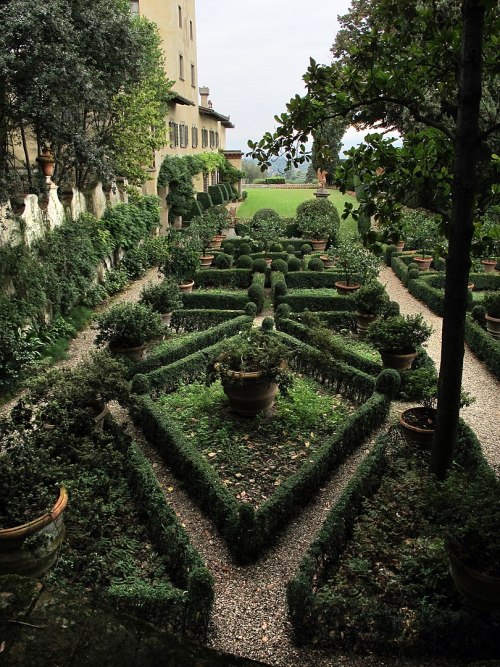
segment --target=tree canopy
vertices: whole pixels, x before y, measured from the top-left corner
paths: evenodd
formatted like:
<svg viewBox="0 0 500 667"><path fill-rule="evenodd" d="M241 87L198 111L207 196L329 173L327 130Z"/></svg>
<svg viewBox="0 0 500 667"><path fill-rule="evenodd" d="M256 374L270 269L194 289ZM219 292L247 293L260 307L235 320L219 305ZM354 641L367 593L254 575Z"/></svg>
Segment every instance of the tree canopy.
<svg viewBox="0 0 500 667"><path fill-rule="evenodd" d="M43 146L49 146L56 157L55 181L70 180L82 188L100 180L107 180L116 174L124 175L134 183L143 182L155 148L161 147L167 141L164 122L171 83L165 77L156 26L144 19L131 16L128 2L120 0L85 2L81 0L46 0L40 3L27 0L4 0L0 5L0 148L0 200L4 200L17 185L21 174L29 191L37 191L33 169L34 159Z"/></svg>

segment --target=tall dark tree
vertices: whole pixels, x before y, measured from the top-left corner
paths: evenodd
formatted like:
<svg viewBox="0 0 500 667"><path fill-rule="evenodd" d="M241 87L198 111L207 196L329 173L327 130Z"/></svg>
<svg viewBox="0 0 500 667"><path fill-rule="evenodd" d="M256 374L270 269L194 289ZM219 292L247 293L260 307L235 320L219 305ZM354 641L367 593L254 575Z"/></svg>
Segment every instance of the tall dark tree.
<svg viewBox="0 0 500 667"><path fill-rule="evenodd" d="M342 139L346 129L346 123L341 119L335 118L324 121L324 123L317 127L313 135L313 142L311 154L311 161L315 174L319 168L327 172L327 183L332 184L339 161L339 153L341 149Z"/></svg>
<svg viewBox="0 0 500 667"><path fill-rule="evenodd" d="M429 178L440 187L434 209L440 213L449 241L443 324L442 357L439 385L437 425L433 446L432 467L439 477L444 477L451 461L457 437L464 344L464 327L467 299L467 287L474 216L499 200L498 151L500 136L498 45L500 12L497 0L422 0L417 3L407 3L402 0L357 0L349 14L341 19L344 28L335 46L335 60L330 66L319 66L313 60L304 78L309 92L303 97L297 96L287 104L287 112L277 117L280 125L274 135L267 132L258 144L249 143L254 156L266 164L271 156L283 152L291 161L303 161L302 151L308 136L320 122L328 118L343 118L360 127L396 128L407 134L402 153L380 138L374 137L371 145L350 153L353 159L365 164L375 156L386 169L379 177L384 184L385 196L366 201L374 214L389 220L401 206L401 190L406 180ZM389 168L398 164L403 167L397 174ZM367 170L365 184L370 185L371 174Z"/></svg>

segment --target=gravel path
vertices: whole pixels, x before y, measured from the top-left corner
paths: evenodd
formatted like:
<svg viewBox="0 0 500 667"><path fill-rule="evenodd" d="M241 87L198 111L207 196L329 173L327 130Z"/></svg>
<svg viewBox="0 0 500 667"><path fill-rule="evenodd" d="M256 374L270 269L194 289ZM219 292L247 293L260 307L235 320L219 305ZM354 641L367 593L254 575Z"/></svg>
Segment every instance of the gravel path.
<svg viewBox="0 0 500 667"><path fill-rule="evenodd" d="M463 387L472 396L476 398L475 402L462 410L462 416L476 433L482 445L485 456L491 465L500 473L500 383L487 368L465 344ZM406 289L391 269L384 267L379 276L379 280L384 284L391 299L399 302L402 314L409 314L422 313L428 323L433 326L434 331L426 347L427 352L433 359L439 369L440 359L442 319L430 311L427 306L413 297Z"/></svg>

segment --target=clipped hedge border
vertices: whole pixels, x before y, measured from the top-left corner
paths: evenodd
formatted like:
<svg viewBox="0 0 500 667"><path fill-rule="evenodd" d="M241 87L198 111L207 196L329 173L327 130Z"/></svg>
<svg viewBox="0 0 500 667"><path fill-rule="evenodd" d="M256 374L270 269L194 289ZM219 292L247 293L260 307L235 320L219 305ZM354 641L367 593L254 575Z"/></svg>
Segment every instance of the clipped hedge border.
<svg viewBox="0 0 500 667"><path fill-rule="evenodd" d="M497 379L500 380L500 341L496 340L485 331L479 324L474 321L470 315L467 315L465 322L465 340L469 347L480 360L484 362Z"/></svg>
<svg viewBox="0 0 500 667"><path fill-rule="evenodd" d="M246 314L243 310L191 309L182 309L173 312L170 328L177 332L181 331L188 333L199 331L204 331Z"/></svg>
<svg viewBox="0 0 500 667"><path fill-rule="evenodd" d="M355 333L357 329L357 322L353 311L320 311L322 312L315 313L321 321L325 323L329 327L336 331L343 329L347 329ZM300 313L291 313L290 318L291 321L299 323Z"/></svg>
<svg viewBox="0 0 500 667"><path fill-rule="evenodd" d="M341 273L334 270L329 269L321 272L304 270L305 271L290 272L287 276L287 286L291 289L335 288L335 283L343 279L344 277ZM357 276L353 276L353 280L356 280Z"/></svg>
<svg viewBox="0 0 500 667"><path fill-rule="evenodd" d="M216 290L210 291L194 291L190 293L181 294L183 304L186 309L202 309L225 310L243 310L249 299L246 292L233 290L231 291Z"/></svg>
<svg viewBox="0 0 500 667"><path fill-rule="evenodd" d="M374 447L359 467L339 499L330 512L315 540L308 549L302 560L297 575L287 584L287 601L294 632L294 640L301 645L313 643L315 646L340 648L334 637L322 635L319 631L322 621L330 616L334 617L337 611L334 607L317 603L315 593L323 572L338 563L352 535L354 526L361 513L364 501L374 496L381 484L386 468L386 454L391 431L378 437ZM463 443L457 459L476 476L495 475L483 456L480 444L474 432L461 420L460 431Z"/></svg>
<svg viewBox="0 0 500 667"><path fill-rule="evenodd" d="M198 287L236 287L242 289L248 288L252 281L252 269L240 269L236 268L230 269L213 269L209 268L198 271L195 276L195 285Z"/></svg>
<svg viewBox="0 0 500 667"><path fill-rule="evenodd" d="M143 361L133 365L134 372L143 374L148 373L162 366L170 364L189 355L228 337L233 336L243 327L252 321L246 316L241 315L232 319L210 329L185 337L179 340L168 341L160 345ZM182 311L176 311L172 319L179 313L180 318Z"/></svg>
<svg viewBox="0 0 500 667"><path fill-rule="evenodd" d="M347 454L351 453L368 434L382 423L387 414L391 396L377 393L375 379L344 364L328 361L316 350L285 334L273 333L294 348L294 367L304 372L308 372L319 381L358 400L366 400L365 404L346 420L337 434L328 440L297 473L284 482L274 495L255 512L251 506L236 501L210 465L198 452L177 426L169 421L150 397L145 396L137 397L131 411L134 421L157 448L166 462L186 485L189 491L214 522L224 537L235 560L242 563L254 560L273 542L279 532L326 480L334 468ZM150 386L159 389L170 388L189 375L189 382L204 375L207 366L222 351L224 343L220 342L189 357L152 372L146 378Z"/></svg>
<svg viewBox="0 0 500 667"><path fill-rule="evenodd" d="M297 289L292 291L290 289L286 295L278 297L276 301L276 305L283 303L289 304L293 312L302 312L307 309L313 311L332 311L336 310L343 311L356 311L356 306L351 296L338 295L335 291L328 289ZM296 273L288 273L287 277L294 275ZM317 275L323 275L318 273Z"/></svg>
<svg viewBox="0 0 500 667"><path fill-rule="evenodd" d="M172 632L181 633L193 637L206 636L214 595L213 579L197 551L190 545L189 540L175 513L167 503L163 492L149 462L139 447L132 441L128 447L125 462L129 486L155 547L162 556L166 568L172 580L172 585L149 585L144 582L142 586L111 585L103 595L104 599L114 607L140 616Z"/></svg>

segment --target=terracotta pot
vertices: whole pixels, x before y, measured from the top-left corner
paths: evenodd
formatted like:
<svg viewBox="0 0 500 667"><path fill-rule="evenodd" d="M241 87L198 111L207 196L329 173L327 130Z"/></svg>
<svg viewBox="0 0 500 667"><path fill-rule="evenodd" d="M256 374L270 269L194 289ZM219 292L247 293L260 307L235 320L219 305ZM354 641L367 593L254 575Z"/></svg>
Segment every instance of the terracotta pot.
<svg viewBox="0 0 500 667"><path fill-rule="evenodd" d="M473 283L468 283L468 290L473 291L475 286L475 284Z"/></svg>
<svg viewBox="0 0 500 667"><path fill-rule="evenodd" d="M318 251L325 250L328 240L318 239L312 239L311 238L310 243L314 251Z"/></svg>
<svg viewBox="0 0 500 667"><path fill-rule="evenodd" d="M210 248L216 249L220 249L221 247L222 242L225 238L225 235L215 235L211 240L208 246Z"/></svg>
<svg viewBox="0 0 500 667"><path fill-rule="evenodd" d="M335 266L335 261L331 259L327 256L325 255L321 255L320 258L324 265L325 269L332 268Z"/></svg>
<svg viewBox="0 0 500 667"><path fill-rule="evenodd" d="M277 383L261 378L261 372L227 371L221 380L224 391L228 398L232 411L238 415L246 417L253 417L262 412L268 410L273 406L275 397L278 392L278 387Z"/></svg>
<svg viewBox="0 0 500 667"><path fill-rule="evenodd" d="M406 440L411 445L416 444L430 449L434 432L434 425L436 410L432 408L427 408L422 406L418 406L402 411L399 417L399 421L401 429ZM418 427L412 424L409 419L410 413L421 418L424 422L428 420L429 428L424 428Z"/></svg>
<svg viewBox="0 0 500 667"><path fill-rule="evenodd" d="M486 325L488 333L494 338L500 340L500 318L495 318L486 313L485 317L486 321Z"/></svg>
<svg viewBox="0 0 500 667"><path fill-rule="evenodd" d="M363 313L356 311L355 314L357 324L358 332L360 336L364 336L367 332L368 328L378 317L378 315L369 314Z"/></svg>
<svg viewBox="0 0 500 667"><path fill-rule="evenodd" d="M13 574L31 577L38 577L48 570L55 562L65 534L63 516L68 500L68 495L65 488L61 487L59 497L51 511L27 523L15 527L0 530L0 575ZM23 547L26 539L42 533L48 537L47 543L33 551Z"/></svg>
<svg viewBox="0 0 500 667"><path fill-rule="evenodd" d="M452 550L448 550L448 555L450 559L450 574L458 591L471 606L482 611L492 611L500 608L500 578L487 575L480 572L464 564Z"/></svg>
<svg viewBox="0 0 500 667"><path fill-rule="evenodd" d="M110 343L109 347L110 351L114 354L118 354L126 356L130 361L134 362L138 362L142 360L146 357L146 345L144 344L139 346L131 347L120 347Z"/></svg>
<svg viewBox="0 0 500 667"><path fill-rule="evenodd" d="M214 258L214 255L200 255L200 263L202 267L207 267L211 266L212 263Z"/></svg>
<svg viewBox="0 0 500 667"><path fill-rule="evenodd" d="M396 245L397 252L402 252L404 248L405 244L405 241L399 241Z"/></svg>
<svg viewBox="0 0 500 667"><path fill-rule="evenodd" d="M194 280L190 281L186 280L187 281L182 281L179 285L181 292L186 293L191 293L193 289L194 285Z"/></svg>
<svg viewBox="0 0 500 667"><path fill-rule="evenodd" d="M173 311L171 311L167 313L162 313L161 316L162 322L165 327L169 327L173 313Z"/></svg>
<svg viewBox="0 0 500 667"><path fill-rule="evenodd" d="M48 149L44 149L41 155L37 156L36 161L40 168L42 174L46 177L52 177L55 167L55 158Z"/></svg>
<svg viewBox="0 0 500 667"><path fill-rule="evenodd" d="M494 272L496 268L497 262L496 260L481 260L481 263L483 267L483 271L488 273L492 273Z"/></svg>
<svg viewBox="0 0 500 667"><path fill-rule="evenodd" d="M397 354L380 351L380 354L382 358L383 366L386 368L392 368L398 370L410 370L413 360L416 358L417 354L416 352L409 354Z"/></svg>
<svg viewBox="0 0 500 667"><path fill-rule="evenodd" d="M419 257L415 256L412 260L417 264L420 271L425 271L429 270L432 262L432 257L426 258Z"/></svg>
<svg viewBox="0 0 500 667"><path fill-rule="evenodd" d="M334 283L338 293L338 294L343 295L348 295L358 290L361 286L360 284L356 283L347 284L345 281L338 281Z"/></svg>

